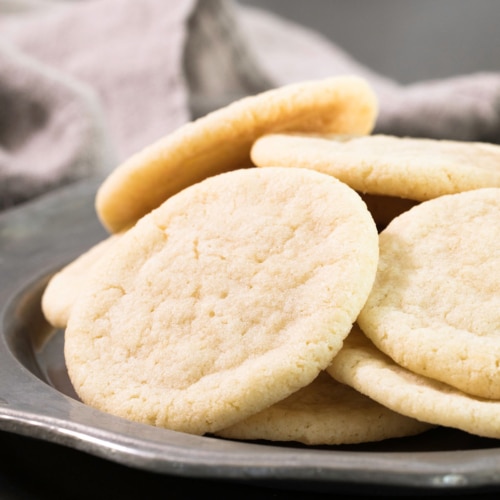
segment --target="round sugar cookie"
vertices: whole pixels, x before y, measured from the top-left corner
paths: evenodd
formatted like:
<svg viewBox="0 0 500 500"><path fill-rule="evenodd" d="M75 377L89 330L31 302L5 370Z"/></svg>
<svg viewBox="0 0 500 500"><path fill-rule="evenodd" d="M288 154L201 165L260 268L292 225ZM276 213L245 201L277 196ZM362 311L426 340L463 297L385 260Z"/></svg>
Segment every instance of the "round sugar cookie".
<svg viewBox="0 0 500 500"><path fill-rule="evenodd" d="M345 341L342 349L333 360L327 371L333 378L351 387L390 409L403 415L435 425L459 429L474 435L496 439L500 438L500 401L486 399L469 395L446 384L412 372L400 366L374 346L355 326Z"/></svg>
<svg viewBox="0 0 500 500"><path fill-rule="evenodd" d="M423 201L447 194L485 187L500 187L500 145L493 144L392 136L378 134L365 136L320 134L280 133L267 135L257 139L251 150L252 161L258 166L288 166L314 169L337 177L359 192L378 197L382 195L385 207L381 214L380 199L366 200L370 209L372 200L377 213L373 216L383 227L394 217L409 208L408 200Z"/></svg>
<svg viewBox="0 0 500 500"><path fill-rule="evenodd" d="M97 214L105 227L113 233L133 224L139 218L158 206L168 197L186 187L209 176L251 165L250 148L256 138L266 133L276 131L305 131L364 134L372 131L378 110L375 94L365 80L352 76L339 76L325 79L291 84L238 100L231 104L184 125L132 156L114 170L104 181L98 190L95 201Z"/></svg>
<svg viewBox="0 0 500 500"><path fill-rule="evenodd" d="M404 437L419 434L433 427L432 425L404 416L389 409L348 386L340 383L325 372L321 372L313 382L285 399L260 412L216 433L220 437L243 440L293 441L308 445L332 445L355 444L378 441L386 439Z"/></svg>
<svg viewBox="0 0 500 500"><path fill-rule="evenodd" d="M119 233L112 235L96 244L59 270L50 278L44 290L41 300L41 308L45 318L49 323L56 328L65 328L72 306L80 292L87 282L95 264L114 244L119 237Z"/></svg>
<svg viewBox="0 0 500 500"><path fill-rule="evenodd" d="M358 318L358 324L376 346L403 367L420 374L446 383L468 393L488 398L500 398L500 277L500 188L484 188L456 194L443 196L424 202L397 217L379 234L380 257L376 280L369 297Z"/></svg>
<svg viewBox="0 0 500 500"><path fill-rule="evenodd" d="M251 168L220 174L184 189L145 216L116 242L112 254L104 255L96 265L90 283L74 303L65 333L65 357L71 382L82 401L101 410L136 421L194 434L215 432L278 402L312 381L340 349L372 287L378 260L378 235L372 217L355 191L332 177L302 169L261 169Z"/></svg>

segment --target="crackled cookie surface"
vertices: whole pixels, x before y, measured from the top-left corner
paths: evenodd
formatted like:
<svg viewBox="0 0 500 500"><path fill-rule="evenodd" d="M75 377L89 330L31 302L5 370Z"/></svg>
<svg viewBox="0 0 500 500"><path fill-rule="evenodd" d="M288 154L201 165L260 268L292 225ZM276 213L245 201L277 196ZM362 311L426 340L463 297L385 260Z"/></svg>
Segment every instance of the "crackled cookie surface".
<svg viewBox="0 0 500 500"><path fill-rule="evenodd" d="M380 235L380 257L376 280L369 297L358 318L358 324L375 345L401 365L419 374L445 382L467 393L489 398L500 398L500 284L500 188L485 188L436 198L422 203L394 219Z"/></svg>
<svg viewBox="0 0 500 500"><path fill-rule="evenodd" d="M320 134L281 133L268 135L257 139L250 153L257 166L287 166L309 168L335 176L359 192L385 196L390 196L419 201L429 200L438 196L486 187L500 187L500 145L493 144L393 136L376 134L363 136Z"/></svg>
<svg viewBox="0 0 500 500"><path fill-rule="evenodd" d="M184 125L129 158L109 175L100 187L96 197L96 211L103 225L111 232L116 232L131 225L142 216L157 207L171 195L192 184L212 175L253 165L250 159L250 148L255 139L266 133L285 131L303 131L360 134L370 133L374 125L378 109L375 94L365 80L352 76L339 76L325 79L296 83L244 98Z"/></svg>
<svg viewBox="0 0 500 500"><path fill-rule="evenodd" d="M133 420L195 434L217 431L266 408L312 382L337 353L367 298L374 280L378 258L378 235L371 215L355 191L330 176L303 169L264 169L250 168L217 175L182 190L139 221L116 242L111 256L102 256L92 277L92 283L73 305L66 330L65 355L69 376L80 398L92 407Z"/></svg>

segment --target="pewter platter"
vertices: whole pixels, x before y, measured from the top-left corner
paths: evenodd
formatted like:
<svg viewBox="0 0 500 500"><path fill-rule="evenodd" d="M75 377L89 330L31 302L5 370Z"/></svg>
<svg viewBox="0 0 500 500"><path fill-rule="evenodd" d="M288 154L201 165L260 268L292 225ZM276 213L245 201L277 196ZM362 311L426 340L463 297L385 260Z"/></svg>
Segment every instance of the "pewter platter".
<svg viewBox="0 0 500 500"><path fill-rule="evenodd" d="M95 179L72 185L0 214L0 430L35 438L78 450L121 464L158 473L186 477L219 479L259 483L293 485L312 490L333 491L340 485L361 488L377 484L400 492L410 487L413 492L442 492L500 491L500 442L469 435L458 430L437 428L420 436L364 445L337 447L309 447L290 444L229 441L208 436L194 436L134 423L100 412L81 403L73 391L65 369L63 353L64 332L52 329L44 320L40 307L41 294L52 273L105 237L105 233L95 215L93 201L99 180Z"/></svg>

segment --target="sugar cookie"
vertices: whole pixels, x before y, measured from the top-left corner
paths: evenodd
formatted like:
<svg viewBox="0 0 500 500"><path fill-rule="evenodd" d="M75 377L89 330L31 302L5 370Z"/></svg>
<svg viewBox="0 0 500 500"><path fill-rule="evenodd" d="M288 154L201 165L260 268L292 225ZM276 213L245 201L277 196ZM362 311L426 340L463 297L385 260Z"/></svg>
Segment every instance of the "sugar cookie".
<svg viewBox="0 0 500 500"><path fill-rule="evenodd" d="M250 159L250 148L256 138L266 133L276 131L304 131L363 134L371 132L374 125L378 109L375 94L366 82L358 77L342 76L320 80L296 83L244 98L181 127L129 158L109 175L99 188L96 198L96 211L104 226L113 233L133 224L139 218L158 206L171 195L186 187L211 175L252 165Z"/></svg>
<svg viewBox="0 0 500 500"><path fill-rule="evenodd" d="M343 347L327 369L328 373L337 380L350 386L381 404L403 415L436 425L459 429L472 434L496 439L500 438L500 401L471 396L443 383L412 372L400 366L378 349L355 327L346 340Z"/></svg>
<svg viewBox="0 0 500 500"><path fill-rule="evenodd" d="M99 242L89 249L84 252L51 276L43 292L41 300L41 308L45 318L49 323L56 328L65 328L72 306L80 292L88 280L94 266L100 257L112 247L114 243L119 236L119 232Z"/></svg>
<svg viewBox="0 0 500 500"><path fill-rule="evenodd" d="M374 208L374 219L383 227L393 218L418 202L449 194L485 187L500 187L500 145L492 144L381 135L370 135L364 136L320 134L279 133L267 135L256 140L251 150L251 157L256 166L286 166L308 168L335 176L359 192L372 196L367 202L370 209ZM381 203L377 197L384 197L384 208Z"/></svg>
<svg viewBox="0 0 500 500"><path fill-rule="evenodd" d="M359 326L377 347L394 359L400 365L419 374L447 383L465 392L488 398L500 398L500 253L500 188L485 188L436 198L422 203L397 217L380 234L380 257L376 281L368 299L358 318Z"/></svg>
<svg viewBox="0 0 500 500"><path fill-rule="evenodd" d="M243 440L293 441L308 445L336 445L365 443L419 434L433 427L432 425L404 416L389 409L348 386L337 381L325 372L321 372L313 382L285 399L246 419L216 433L220 437Z"/></svg>
<svg viewBox="0 0 500 500"><path fill-rule="evenodd" d="M378 235L372 217L355 191L332 177L303 169L264 169L250 168L219 174L184 189L142 218L117 241L112 253L99 259L91 283L74 303L65 333L65 355L68 372L77 393L84 402L99 409L132 420L195 434L215 432L266 408L312 382L338 351L372 288L378 260Z"/></svg>

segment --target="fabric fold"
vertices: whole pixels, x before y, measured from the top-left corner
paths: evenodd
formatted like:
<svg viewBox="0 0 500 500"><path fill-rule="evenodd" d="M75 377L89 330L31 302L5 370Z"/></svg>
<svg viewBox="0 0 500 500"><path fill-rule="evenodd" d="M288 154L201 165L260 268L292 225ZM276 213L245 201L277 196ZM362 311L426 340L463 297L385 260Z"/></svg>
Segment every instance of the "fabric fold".
<svg viewBox="0 0 500 500"><path fill-rule="evenodd" d="M28 57L5 44L0 44L0 208L7 208L39 195L57 186L82 179L113 166L113 157L107 137L107 129L95 95L92 89L69 76Z"/></svg>

